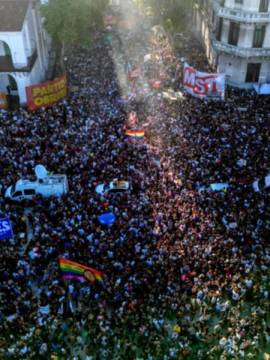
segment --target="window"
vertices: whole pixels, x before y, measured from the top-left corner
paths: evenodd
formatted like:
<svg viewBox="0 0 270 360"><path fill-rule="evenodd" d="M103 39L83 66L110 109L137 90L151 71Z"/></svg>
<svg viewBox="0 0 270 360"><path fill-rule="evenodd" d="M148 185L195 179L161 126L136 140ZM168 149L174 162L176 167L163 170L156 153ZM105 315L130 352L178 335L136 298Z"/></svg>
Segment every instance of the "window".
<svg viewBox="0 0 270 360"><path fill-rule="evenodd" d="M243 4L243 0L235 0L235 4Z"/></svg>
<svg viewBox="0 0 270 360"><path fill-rule="evenodd" d="M4 42L3 43L5 55L11 57L11 51L8 45Z"/></svg>
<svg viewBox="0 0 270 360"><path fill-rule="evenodd" d="M265 34L265 25L256 25L254 32L253 43L253 48L261 48L263 46Z"/></svg>
<svg viewBox="0 0 270 360"><path fill-rule="evenodd" d="M258 82L260 74L261 64L262 63L249 63L247 67L246 81L247 83L254 82Z"/></svg>
<svg viewBox="0 0 270 360"><path fill-rule="evenodd" d="M15 79L12 77L14 76L8 75L10 89L16 91L18 90L17 84Z"/></svg>
<svg viewBox="0 0 270 360"><path fill-rule="evenodd" d="M223 26L223 18L219 18L217 24L216 35L216 39L219 41L221 41L222 30Z"/></svg>
<svg viewBox="0 0 270 360"><path fill-rule="evenodd" d="M112 193L119 193L124 192L127 190L119 188L114 188L116 189L110 189L109 192Z"/></svg>
<svg viewBox="0 0 270 360"><path fill-rule="evenodd" d="M240 25L239 23L234 22L230 22L229 34L228 38L228 42L230 45L234 45L237 46L239 37Z"/></svg>
<svg viewBox="0 0 270 360"><path fill-rule="evenodd" d="M28 189L24 190L24 195L35 195L35 190L33 189Z"/></svg>
<svg viewBox="0 0 270 360"><path fill-rule="evenodd" d="M12 184L11 191L11 195L13 195L16 190L16 188L15 183L13 186Z"/></svg>
<svg viewBox="0 0 270 360"><path fill-rule="evenodd" d="M258 181L258 186L259 190L263 190L264 189L266 185L265 182L265 178L261 179Z"/></svg>
<svg viewBox="0 0 270 360"><path fill-rule="evenodd" d="M14 193L13 197L17 197L22 195L22 192L20 191L18 191Z"/></svg>
<svg viewBox="0 0 270 360"><path fill-rule="evenodd" d="M259 12L268 12L269 4L269 0L262 0L260 1Z"/></svg>

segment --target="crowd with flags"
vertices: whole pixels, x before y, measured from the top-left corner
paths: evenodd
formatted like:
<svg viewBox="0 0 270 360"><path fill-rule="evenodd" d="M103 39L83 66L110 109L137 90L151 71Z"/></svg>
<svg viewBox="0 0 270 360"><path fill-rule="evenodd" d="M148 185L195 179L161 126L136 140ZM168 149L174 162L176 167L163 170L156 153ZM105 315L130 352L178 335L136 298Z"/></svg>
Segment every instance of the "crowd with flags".
<svg viewBox="0 0 270 360"><path fill-rule="evenodd" d="M101 32L97 34L92 50L74 49L66 58L70 84L78 89L54 107L29 114L25 109L9 112L1 111L0 146L1 184L3 189L23 177L31 178L35 164L43 164L53 172L67 175L70 187L69 192L61 198L36 198L28 214L28 219L33 230L33 237L27 242L21 234L26 232L24 208L1 199L2 218L8 215L13 225L14 238L1 240L0 303L0 359L57 359L62 360L129 359L159 360L172 359L261 359L270 352L269 281L270 247L270 195L268 191L254 192L250 184L253 179L266 175L270 167L270 106L269 99L250 92L229 89L226 101L208 102L186 95L185 99L173 102L161 97L161 87L148 88L145 100L135 98L130 101L119 84L119 71L129 63L132 69L137 69L139 60L129 55L130 48L142 49L137 56L143 61L146 54L152 53L154 60L147 71L136 71L136 75L158 81L158 66L162 71L162 87L175 86L181 69L164 34L146 44L149 38L140 28L135 31L119 31L121 45L116 54ZM94 191L98 184L110 182L114 179L129 181L131 186L128 192L98 194ZM202 66L202 56L197 54L197 46L189 46L190 64ZM210 183L230 183L230 188L225 192L207 190ZM101 221L100 214L113 216L110 224ZM206 191L198 191L198 184L205 184ZM130 81L128 71L125 80Z"/></svg>

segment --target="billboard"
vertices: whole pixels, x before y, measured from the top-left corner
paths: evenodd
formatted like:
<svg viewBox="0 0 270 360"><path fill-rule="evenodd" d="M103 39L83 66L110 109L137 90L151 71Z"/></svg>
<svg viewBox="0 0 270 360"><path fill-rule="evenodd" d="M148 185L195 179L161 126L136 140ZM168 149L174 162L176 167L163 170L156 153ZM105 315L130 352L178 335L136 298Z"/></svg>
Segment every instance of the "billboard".
<svg viewBox="0 0 270 360"><path fill-rule="evenodd" d="M0 109L7 109L8 105L7 101L7 97L5 93L0 93Z"/></svg>
<svg viewBox="0 0 270 360"><path fill-rule="evenodd" d="M203 72L200 72L195 69L187 64L184 64L183 84L187 92L192 95L196 97L203 98L224 99L225 93L225 74L211 74Z"/></svg>
<svg viewBox="0 0 270 360"><path fill-rule="evenodd" d="M33 111L43 107L47 107L51 106L56 103L60 100L67 96L68 91L67 84L67 80L65 75L62 76L54 79L54 80L31 86L26 88L27 100L28 110Z"/></svg>

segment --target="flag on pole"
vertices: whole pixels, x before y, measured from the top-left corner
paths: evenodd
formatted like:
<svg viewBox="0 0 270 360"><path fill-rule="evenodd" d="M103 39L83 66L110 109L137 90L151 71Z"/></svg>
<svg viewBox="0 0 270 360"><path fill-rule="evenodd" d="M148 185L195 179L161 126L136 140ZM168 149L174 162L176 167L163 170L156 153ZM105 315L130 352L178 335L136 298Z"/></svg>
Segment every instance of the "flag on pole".
<svg viewBox="0 0 270 360"><path fill-rule="evenodd" d="M68 280L69 279L74 279L83 282L89 281L90 283L94 283L96 280L101 282L103 277L103 273L92 268L78 263L73 261L68 260L63 258L59 258L59 265L61 273L64 279Z"/></svg>
<svg viewBox="0 0 270 360"><path fill-rule="evenodd" d="M139 138L143 138L145 135L145 131L143 130L126 130L125 134L129 137L135 139Z"/></svg>

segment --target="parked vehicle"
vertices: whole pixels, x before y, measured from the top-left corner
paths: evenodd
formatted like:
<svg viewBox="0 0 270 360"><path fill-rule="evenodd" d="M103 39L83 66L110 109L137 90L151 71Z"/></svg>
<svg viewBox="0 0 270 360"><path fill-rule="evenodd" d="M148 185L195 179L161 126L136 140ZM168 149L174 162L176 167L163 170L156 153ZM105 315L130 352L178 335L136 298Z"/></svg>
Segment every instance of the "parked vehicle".
<svg viewBox="0 0 270 360"><path fill-rule="evenodd" d="M32 200L35 196L39 195L43 197L52 197L50 196L60 197L68 192L68 181L66 175L59 175L52 175L45 177L47 178L39 179L35 181L31 181L24 179L18 180L15 185L8 187L5 192L5 198L13 201L20 202L24 200Z"/></svg>
<svg viewBox="0 0 270 360"><path fill-rule="evenodd" d="M229 184L225 183L213 183L208 186L202 185L197 187L199 192L206 191L219 191L217 192L223 191L227 191L228 187L229 189Z"/></svg>
<svg viewBox="0 0 270 360"><path fill-rule="evenodd" d="M117 193L127 191L130 189L130 185L128 181L118 180L116 179L114 180L108 184L99 184L95 189L96 193L103 195L107 193Z"/></svg>

